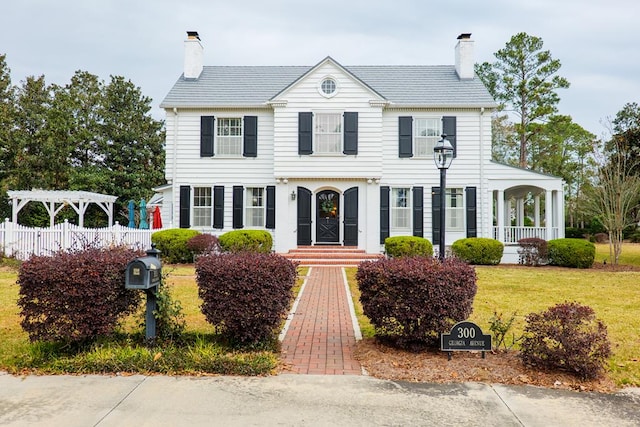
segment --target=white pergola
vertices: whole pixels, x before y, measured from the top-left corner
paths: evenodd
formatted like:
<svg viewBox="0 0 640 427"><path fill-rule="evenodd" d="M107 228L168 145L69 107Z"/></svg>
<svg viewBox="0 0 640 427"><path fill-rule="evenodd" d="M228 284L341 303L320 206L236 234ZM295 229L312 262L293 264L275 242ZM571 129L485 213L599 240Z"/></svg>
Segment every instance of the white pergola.
<svg viewBox="0 0 640 427"><path fill-rule="evenodd" d="M109 226L113 225L113 205L118 196L105 195L97 193L82 191L52 190L20 190L18 191L7 191L9 197L12 201L12 219L13 223L17 223L18 212L29 202L42 202L49 214L50 218L50 227L54 226L55 216L66 206L71 206L79 216L79 226L84 227L84 215L89 204L94 203L100 207L108 216Z"/></svg>

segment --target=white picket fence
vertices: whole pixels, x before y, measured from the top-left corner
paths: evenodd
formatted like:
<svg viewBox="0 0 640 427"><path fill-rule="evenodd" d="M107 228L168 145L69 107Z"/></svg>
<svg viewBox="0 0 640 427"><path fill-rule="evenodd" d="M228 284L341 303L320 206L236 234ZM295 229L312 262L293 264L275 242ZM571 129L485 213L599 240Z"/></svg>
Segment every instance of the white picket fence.
<svg viewBox="0 0 640 427"><path fill-rule="evenodd" d="M104 247L119 245L126 245L133 248L142 250L150 248L151 242L151 235L160 229L137 229L125 227L117 223L111 227L99 228L86 228L71 224L66 221L49 228L32 228L13 223L6 219L0 226L0 247L4 256L9 256L24 260L34 255L49 255L60 250L82 248L89 244Z"/></svg>

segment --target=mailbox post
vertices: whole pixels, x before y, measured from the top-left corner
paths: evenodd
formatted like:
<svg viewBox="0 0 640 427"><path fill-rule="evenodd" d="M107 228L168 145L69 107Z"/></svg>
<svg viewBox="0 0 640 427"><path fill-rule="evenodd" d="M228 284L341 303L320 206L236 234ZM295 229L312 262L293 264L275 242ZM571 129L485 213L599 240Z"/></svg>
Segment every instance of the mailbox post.
<svg viewBox="0 0 640 427"><path fill-rule="evenodd" d="M159 258L160 251L156 249L154 244L152 248L146 251L147 256L138 258L130 262L127 266L125 274L125 288L130 289L140 289L146 292L145 337L148 343L156 338L156 320L153 312L157 309L157 301L156 292L161 282L162 272L162 267Z"/></svg>

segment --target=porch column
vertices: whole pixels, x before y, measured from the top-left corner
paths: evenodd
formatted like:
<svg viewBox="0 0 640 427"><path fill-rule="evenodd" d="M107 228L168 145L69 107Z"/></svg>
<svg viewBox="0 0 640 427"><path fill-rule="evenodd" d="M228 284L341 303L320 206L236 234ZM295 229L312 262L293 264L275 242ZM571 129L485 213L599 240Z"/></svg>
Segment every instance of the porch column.
<svg viewBox="0 0 640 427"><path fill-rule="evenodd" d="M497 197L496 215L497 219L498 237L498 241L503 242L505 241L505 223L504 219L505 215L504 190L498 190Z"/></svg>
<svg viewBox="0 0 640 427"><path fill-rule="evenodd" d="M540 197L537 193L534 197L534 227L540 227Z"/></svg>
<svg viewBox="0 0 640 427"><path fill-rule="evenodd" d="M553 225L553 192L550 190L546 190L545 197L545 216L546 240L551 240L553 237L552 229Z"/></svg>
<svg viewBox="0 0 640 427"><path fill-rule="evenodd" d="M517 199L516 200L516 206L517 212L516 216L517 220L517 224L520 228L524 226L524 218L525 214L524 209L524 198L519 198Z"/></svg>
<svg viewBox="0 0 640 427"><path fill-rule="evenodd" d="M564 238L564 198L563 191L556 191L555 193L554 208L555 206L556 218L555 225L557 228L557 234L555 238Z"/></svg>

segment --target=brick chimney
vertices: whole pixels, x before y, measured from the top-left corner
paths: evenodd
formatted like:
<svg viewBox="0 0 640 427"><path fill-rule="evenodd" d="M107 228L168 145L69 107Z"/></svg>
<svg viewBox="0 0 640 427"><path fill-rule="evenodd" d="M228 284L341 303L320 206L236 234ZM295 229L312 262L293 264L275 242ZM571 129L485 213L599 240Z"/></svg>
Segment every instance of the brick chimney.
<svg viewBox="0 0 640 427"><path fill-rule="evenodd" d="M471 33L462 33L457 38L458 42L455 48L455 66L459 79L474 79L474 51L473 40L471 40Z"/></svg>
<svg viewBox="0 0 640 427"><path fill-rule="evenodd" d="M203 69L203 48L197 31L187 31L187 38L184 43L185 50L184 63L184 79L198 79Z"/></svg>

